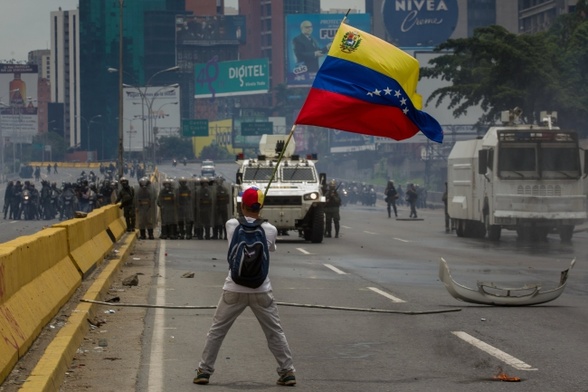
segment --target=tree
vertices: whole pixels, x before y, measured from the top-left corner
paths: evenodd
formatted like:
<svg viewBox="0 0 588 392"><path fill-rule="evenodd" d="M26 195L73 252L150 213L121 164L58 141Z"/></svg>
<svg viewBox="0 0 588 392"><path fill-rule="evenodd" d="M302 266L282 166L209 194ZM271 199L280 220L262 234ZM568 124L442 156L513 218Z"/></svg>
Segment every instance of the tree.
<svg viewBox="0 0 588 392"><path fill-rule="evenodd" d="M586 85L588 81L588 24L586 20L586 0L580 0L575 13L559 17L550 30L542 33L516 35L499 26L491 26L475 29L473 38L451 39L434 49L442 55L430 61L430 66L421 69L421 77L439 78L452 84L435 90L427 102L435 101L437 107L445 97L449 99L449 107L456 117L466 114L469 107L479 106L486 112L478 122L485 125L493 123L498 119L501 111L518 107L522 109L527 121L532 122L539 120L539 112L543 110L556 110L559 114L559 124L563 127L579 131L586 129L588 124L588 90L577 87Z"/></svg>
<svg viewBox="0 0 588 392"><path fill-rule="evenodd" d="M236 157L228 151L225 147L221 146L215 142L213 142L209 145L202 148L200 159L221 160L228 160L233 159Z"/></svg>
<svg viewBox="0 0 588 392"><path fill-rule="evenodd" d="M67 150L67 146L62 136L54 132L46 132L42 134L38 134L33 137L33 144L42 146L36 151L31 151L30 159L34 160L57 161L63 161L65 158L65 151ZM51 152L44 152L46 146L50 146Z"/></svg>
<svg viewBox="0 0 588 392"><path fill-rule="evenodd" d="M421 77L438 78L452 82L452 84L434 91L427 102L435 100L438 107L444 98L450 98L449 108L456 117L466 114L469 107L480 106L486 114L479 121L483 124L493 123L499 116L501 111L519 107L528 115L538 111L552 108L553 92L558 89L552 62L545 60L552 57L545 34L525 35L518 36L499 26L491 26L476 29L472 38L451 39L435 48L436 52L445 54L431 60L432 67L421 69Z"/></svg>
<svg viewBox="0 0 588 392"><path fill-rule="evenodd" d="M159 142L158 153L157 153L159 157L167 159L176 158L181 158L185 157L188 158L195 157L192 148L192 144L190 140L185 138L181 138L177 136L163 136L158 139Z"/></svg>
<svg viewBox="0 0 588 392"><path fill-rule="evenodd" d="M556 60L558 70L560 70L560 85L563 92L559 97L558 108L561 120L572 129L582 131L586 129L588 124L588 92L582 86L588 85L588 22L587 17L588 5L586 0L578 0L575 13L563 15L559 18L550 30L549 36L553 43L559 50Z"/></svg>

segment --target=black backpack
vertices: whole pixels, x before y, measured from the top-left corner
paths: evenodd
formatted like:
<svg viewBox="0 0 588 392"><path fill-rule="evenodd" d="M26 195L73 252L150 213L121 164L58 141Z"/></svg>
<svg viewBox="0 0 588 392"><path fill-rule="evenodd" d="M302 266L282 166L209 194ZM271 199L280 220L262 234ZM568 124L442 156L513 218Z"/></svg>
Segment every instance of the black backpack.
<svg viewBox="0 0 588 392"><path fill-rule="evenodd" d="M227 258L229 265L232 280L237 284L251 288L257 288L263 284L269 272L269 250L264 229L261 226L264 220L258 219L253 222L249 223L244 217L238 218L239 224L233 234L229 247Z"/></svg>

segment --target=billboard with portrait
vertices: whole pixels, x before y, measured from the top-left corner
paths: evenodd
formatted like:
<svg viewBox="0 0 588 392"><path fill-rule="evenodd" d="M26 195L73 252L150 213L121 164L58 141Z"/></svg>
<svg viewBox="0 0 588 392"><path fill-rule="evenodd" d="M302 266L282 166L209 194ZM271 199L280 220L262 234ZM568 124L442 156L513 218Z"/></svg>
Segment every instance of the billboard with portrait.
<svg viewBox="0 0 588 392"><path fill-rule="evenodd" d="M17 143L32 143L32 137L38 133L38 119L37 115L38 107L38 69L37 65L27 64L0 64L0 103L0 124L5 140Z"/></svg>
<svg viewBox="0 0 588 392"><path fill-rule="evenodd" d="M341 22L345 16L344 14L286 14L285 34L286 72L288 86L310 86L328 51ZM366 32L371 32L371 16L367 14L348 14L346 23Z"/></svg>
<svg viewBox="0 0 588 392"><path fill-rule="evenodd" d="M204 16L176 15L176 44L181 45L208 46L217 45L237 45L246 43L246 27L245 23L246 19L244 15L226 15Z"/></svg>

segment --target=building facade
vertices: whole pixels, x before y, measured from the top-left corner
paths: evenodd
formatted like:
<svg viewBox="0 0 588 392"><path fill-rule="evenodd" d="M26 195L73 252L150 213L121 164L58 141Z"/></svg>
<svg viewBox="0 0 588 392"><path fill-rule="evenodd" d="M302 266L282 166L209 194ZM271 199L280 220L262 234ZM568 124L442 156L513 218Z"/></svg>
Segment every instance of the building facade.
<svg viewBox="0 0 588 392"><path fill-rule="evenodd" d="M556 18L563 14L574 12L578 0L519 0L519 28L521 33L534 33L544 31L550 28Z"/></svg>
<svg viewBox="0 0 588 392"><path fill-rule="evenodd" d="M38 111L37 115L38 119L38 133L43 134L47 132L49 123L48 114L48 106L51 101L50 80L51 67L50 66L50 55L51 51L48 49L41 49L28 52L28 63L37 65L39 81L38 79L37 103Z"/></svg>
<svg viewBox="0 0 588 392"><path fill-rule="evenodd" d="M80 40L84 43L81 47L80 56L81 71L80 76L82 104L81 109L81 116L87 120L99 116L100 121L93 125L92 132L87 132L90 137L89 144L95 148L99 160L116 159L118 151L119 129L119 90L119 70L123 70L123 85L144 87L149 80L153 84L167 84L176 83L178 78L172 74L161 74L154 78L154 70L175 65L175 59L170 48L174 48L173 37L173 19L171 15L185 12L185 0L131 0L117 1L87 0L80 3ZM121 25L121 12L122 16L123 53L122 64L119 54L119 29ZM154 22L154 17L159 12L162 16L161 21ZM172 23L166 27L165 20Z"/></svg>
<svg viewBox="0 0 588 392"><path fill-rule="evenodd" d="M51 40L50 69L49 81L51 92L51 102L62 103L64 108L63 119L49 118L48 124L63 123L62 135L67 145L72 148L80 145L82 136L81 127L80 70L80 54L79 15L78 10L61 10L50 12L50 36Z"/></svg>

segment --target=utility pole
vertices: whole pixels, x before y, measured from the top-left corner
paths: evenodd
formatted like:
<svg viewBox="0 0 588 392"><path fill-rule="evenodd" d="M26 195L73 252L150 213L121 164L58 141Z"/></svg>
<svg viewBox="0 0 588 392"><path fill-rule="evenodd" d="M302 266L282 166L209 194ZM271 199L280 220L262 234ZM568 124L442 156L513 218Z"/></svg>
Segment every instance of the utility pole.
<svg viewBox="0 0 588 392"><path fill-rule="evenodd" d="M118 168L118 179L122 178L124 172L123 167L124 162L123 158L124 150L124 142L123 135L124 137L123 108L123 40L123 10L124 0L119 0L119 86L118 84L119 92L119 105L118 128L118 162L117 160Z"/></svg>

